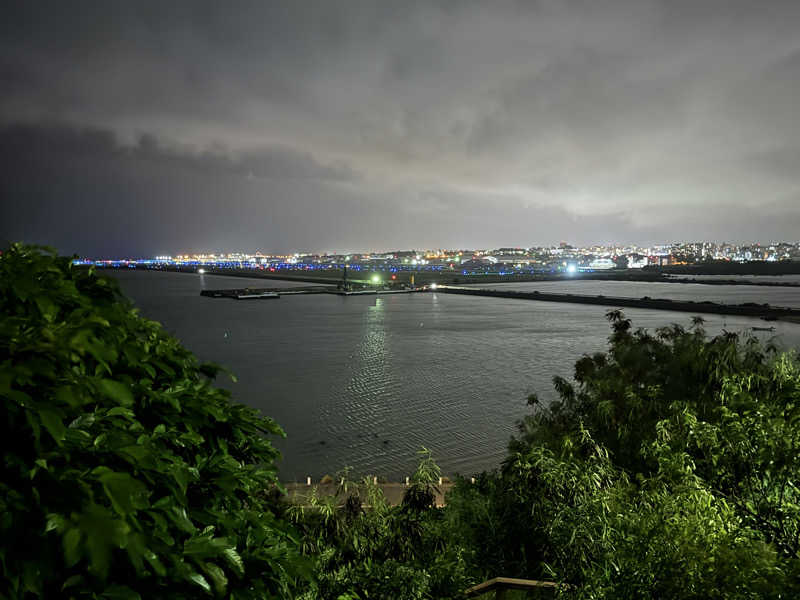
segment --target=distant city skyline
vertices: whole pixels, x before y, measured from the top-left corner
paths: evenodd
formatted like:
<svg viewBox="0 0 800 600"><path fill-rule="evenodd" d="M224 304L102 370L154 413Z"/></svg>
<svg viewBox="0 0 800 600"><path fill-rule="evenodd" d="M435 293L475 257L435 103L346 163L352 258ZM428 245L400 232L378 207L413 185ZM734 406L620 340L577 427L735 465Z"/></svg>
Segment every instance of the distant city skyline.
<svg viewBox="0 0 800 600"><path fill-rule="evenodd" d="M0 24L0 239L49 244L68 254L117 256L238 247L278 251L441 246L448 247L551 244L566 238L579 245L616 241L643 245L666 239L794 239L800 230L800 3L796 0L661 0L452 2L448 0L251 2L89 0L81 2L12 2Z"/></svg>
<svg viewBox="0 0 800 600"><path fill-rule="evenodd" d="M748 260L781 260L791 258L800 259L800 241L745 242L745 243L705 241L678 241L649 244L599 244L577 245L562 241L557 244L537 244L526 246L502 245L496 247L414 248L329 250L321 251L298 249L275 252L267 252L260 249L217 250L209 249L191 252L184 251L166 254L153 254L138 256L84 256L83 258L103 260L122 260L126 259L159 260L218 258L239 258L244 259L256 257L277 258L326 257L353 257L396 258L416 253L417 258L444 258L449 255L480 256L510 253L529 254L543 253L556 254L564 253L604 256L634 254L661 256L673 254L691 254L713 258L744 258Z"/></svg>

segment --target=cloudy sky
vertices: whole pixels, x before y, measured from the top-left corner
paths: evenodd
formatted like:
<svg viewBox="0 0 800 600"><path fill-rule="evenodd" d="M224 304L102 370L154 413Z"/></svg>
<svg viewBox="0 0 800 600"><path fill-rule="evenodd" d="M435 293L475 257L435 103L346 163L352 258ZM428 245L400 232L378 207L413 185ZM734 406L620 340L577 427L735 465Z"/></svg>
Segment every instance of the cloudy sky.
<svg viewBox="0 0 800 600"><path fill-rule="evenodd" d="M797 0L463 1L171 2L25 2L5 5L0 35L0 241L20 239L86 255L130 256L205 250L321 251L548 244L555 242L658 242L671 239L800 240L800 4Z"/></svg>

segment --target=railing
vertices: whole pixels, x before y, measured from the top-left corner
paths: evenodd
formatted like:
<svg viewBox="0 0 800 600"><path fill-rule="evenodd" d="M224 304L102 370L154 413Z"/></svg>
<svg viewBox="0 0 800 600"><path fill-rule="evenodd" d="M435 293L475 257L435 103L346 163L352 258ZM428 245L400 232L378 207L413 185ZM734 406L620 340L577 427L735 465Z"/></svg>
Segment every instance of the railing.
<svg viewBox="0 0 800 600"><path fill-rule="evenodd" d="M336 496L342 493L344 482L338 482L329 477L323 479L316 484L312 484L312 479L309 475L305 483L293 482L286 482L282 484L287 491L287 498L290 502L303 503L304 499L313 491L322 496ZM410 477L406 477L404 482L387 482L383 481L379 483L377 477L372 477L372 483L381 489L388 504L393 505L400 505L405 494L411 485ZM445 505L446 495L455 485L448 477L439 477L438 482L433 484L434 503L438 508ZM474 476L469 482L475 483ZM359 488L357 484L352 489ZM345 498L348 493L344 493Z"/></svg>
<svg viewBox="0 0 800 600"><path fill-rule="evenodd" d="M522 591L525 593L515 597L534 598L553 598L560 585L554 582L532 580L501 577L496 577L465 590L466 597L473 598L494 592L494 600L512 600L506 592L513 591Z"/></svg>

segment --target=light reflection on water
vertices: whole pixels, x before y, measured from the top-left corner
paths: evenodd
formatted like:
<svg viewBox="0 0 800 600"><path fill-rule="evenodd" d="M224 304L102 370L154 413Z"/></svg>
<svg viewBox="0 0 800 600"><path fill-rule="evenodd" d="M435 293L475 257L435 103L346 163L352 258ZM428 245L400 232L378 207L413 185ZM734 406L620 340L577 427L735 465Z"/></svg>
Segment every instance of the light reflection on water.
<svg viewBox="0 0 800 600"><path fill-rule="evenodd" d="M498 466L517 419L527 413L526 397L535 391L546 401L553 398L552 375L570 376L577 357L604 349L609 331L604 307L434 294L345 297L317 295L245 302L199 297L200 287L293 287L291 283L225 277L127 271L116 273L126 293L132 297L145 315L159 321L203 359L228 366L238 376L238 384L226 383L237 399L262 410L285 429L289 437L276 443L284 455L280 468L283 479L317 478L351 465L356 472L398 478L411 473L420 446L430 447L445 473L469 473ZM692 314L628 309L635 326L652 328L676 322L688 325ZM745 330L766 323L752 319L706 315L708 332ZM800 325L776 322L774 332L758 332L759 336L792 347L800 346ZM773 288L761 288L768 303ZM581 286L582 293L605 293Z"/></svg>
<svg viewBox="0 0 800 600"><path fill-rule="evenodd" d="M387 431L393 421L391 397L395 395L398 385L393 372L388 367L393 359L387 348L385 325L385 301L381 298L375 298L373 307L369 305L363 315L361 338L357 351L351 355L346 374L347 382L340 391L334 391L337 402L327 402L321 398L319 414L314 430L327 431L336 443L343 446L356 459L347 463L359 473L370 466L364 462L364 457L388 456L391 450L388 446L388 439L379 440L385 447L376 452L375 445L379 431Z"/></svg>

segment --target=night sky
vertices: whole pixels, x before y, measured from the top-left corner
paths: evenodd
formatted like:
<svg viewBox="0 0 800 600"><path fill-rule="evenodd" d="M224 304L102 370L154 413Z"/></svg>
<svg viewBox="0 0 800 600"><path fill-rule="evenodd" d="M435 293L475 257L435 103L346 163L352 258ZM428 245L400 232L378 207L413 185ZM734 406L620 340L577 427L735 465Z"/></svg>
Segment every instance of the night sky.
<svg viewBox="0 0 800 600"><path fill-rule="evenodd" d="M798 240L800 236L800 1L650 1L384 1L259 2L23 1L5 3L0 21L0 241L25 240L88 256L147 256L204 250L333 251L574 243L648 243L675 240Z"/></svg>

